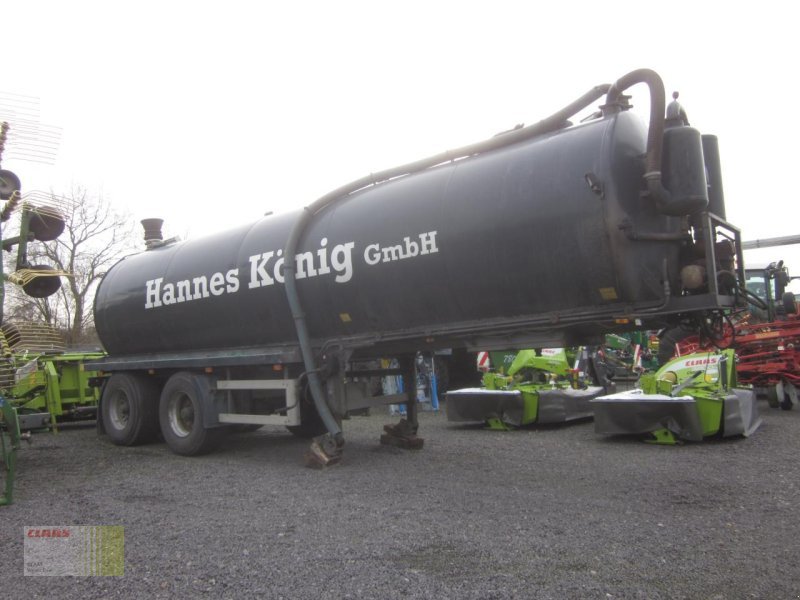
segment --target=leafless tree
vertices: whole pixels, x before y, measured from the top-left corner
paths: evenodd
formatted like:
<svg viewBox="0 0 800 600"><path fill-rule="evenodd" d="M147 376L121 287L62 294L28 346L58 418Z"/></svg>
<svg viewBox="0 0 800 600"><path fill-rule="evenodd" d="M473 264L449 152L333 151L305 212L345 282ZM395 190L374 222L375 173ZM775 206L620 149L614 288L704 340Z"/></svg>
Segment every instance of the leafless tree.
<svg viewBox="0 0 800 600"><path fill-rule="evenodd" d="M29 262L33 264L46 264L72 275L62 278L62 288L55 294L47 298L39 299L26 297L19 288L12 293L7 313L15 318L34 317L63 331L67 345L74 345L86 341L85 334L93 332L93 318L91 307L94 291L107 270L122 257L134 251L133 232L134 225L129 215L116 210L101 196L92 195L82 188L74 187L67 196L52 195L52 204L60 207L65 219L65 230L56 240L44 243L37 242L30 245L28 251Z"/></svg>

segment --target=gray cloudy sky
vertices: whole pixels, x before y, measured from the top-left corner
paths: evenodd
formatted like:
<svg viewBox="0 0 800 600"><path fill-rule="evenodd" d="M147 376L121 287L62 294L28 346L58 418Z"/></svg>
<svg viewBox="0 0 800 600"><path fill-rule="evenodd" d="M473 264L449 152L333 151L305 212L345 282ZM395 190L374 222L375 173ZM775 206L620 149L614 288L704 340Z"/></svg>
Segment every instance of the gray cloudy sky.
<svg viewBox="0 0 800 600"><path fill-rule="evenodd" d="M359 176L485 138L521 122L536 122L598 83L611 82L634 68L650 67L662 74L668 91L678 89L693 126L720 137L729 218L750 239L799 233L793 176L798 128L796 117L798 37L788 3L766 0L753 5L710 2L571 2L545 8L534 2L406 1L277 2L172 0L55 2L20 0L3 6L3 79L0 90L39 97L41 122L62 128L59 154L51 167L7 159L2 166L18 171L26 189L64 190L74 183L101 194L139 218L159 215L167 220L167 233L198 236L254 219L265 212L296 208ZM784 256L800 275L800 246L758 252L747 259L761 262ZM647 106L647 91L634 89L634 104Z"/></svg>

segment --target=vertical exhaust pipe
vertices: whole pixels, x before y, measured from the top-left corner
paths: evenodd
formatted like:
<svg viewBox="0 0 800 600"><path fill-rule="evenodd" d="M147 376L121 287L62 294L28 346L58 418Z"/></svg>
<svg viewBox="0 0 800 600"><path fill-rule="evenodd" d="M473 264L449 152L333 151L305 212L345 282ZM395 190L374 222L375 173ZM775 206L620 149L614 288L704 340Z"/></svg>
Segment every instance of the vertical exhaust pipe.
<svg viewBox="0 0 800 600"><path fill-rule="evenodd" d="M144 239L147 251L148 250L158 247L163 244L163 235L162 233L163 219L157 218L141 219L141 223L144 229Z"/></svg>

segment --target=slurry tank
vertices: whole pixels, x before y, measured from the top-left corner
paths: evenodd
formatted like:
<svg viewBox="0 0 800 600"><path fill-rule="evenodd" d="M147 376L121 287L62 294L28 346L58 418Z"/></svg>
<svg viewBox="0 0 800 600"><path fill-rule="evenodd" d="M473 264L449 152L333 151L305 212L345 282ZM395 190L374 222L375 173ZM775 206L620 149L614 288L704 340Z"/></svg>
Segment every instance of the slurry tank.
<svg viewBox="0 0 800 600"><path fill-rule="evenodd" d="M318 344L335 339L370 342L443 336L449 339L512 326L560 329L579 334L605 313L644 310L664 304L664 288L679 289L683 217L665 214L642 194L647 130L632 112L619 111L584 124L567 127L483 153L456 160L352 193L318 211L304 232L294 257L297 287L312 338ZM284 287L285 245L298 212L264 217L255 223L204 238L164 245L124 259L109 271L96 293L95 322L103 345L111 355L292 344L297 338ZM657 232L657 238L644 243L632 238L630 231ZM701 155L695 169L704 169Z"/></svg>

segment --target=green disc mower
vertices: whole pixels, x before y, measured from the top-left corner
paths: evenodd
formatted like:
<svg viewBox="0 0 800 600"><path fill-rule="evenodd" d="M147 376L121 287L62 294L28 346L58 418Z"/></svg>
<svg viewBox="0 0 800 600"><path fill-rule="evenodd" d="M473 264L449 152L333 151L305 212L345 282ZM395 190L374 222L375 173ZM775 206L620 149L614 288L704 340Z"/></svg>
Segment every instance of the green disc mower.
<svg viewBox="0 0 800 600"><path fill-rule="evenodd" d="M595 421L595 432L606 435L629 434L644 436L648 441L664 444L675 444L682 441L697 442L712 437L750 436L761 424L754 391L749 387L739 386L736 379L735 356L732 350L688 354L667 363L656 372L642 375L638 389L598 397L591 400Z"/></svg>
<svg viewBox="0 0 800 600"><path fill-rule="evenodd" d="M482 388L467 388L448 392L446 396L446 412L448 420L454 422L485 422L489 429L506 430L536 423L545 424L566 422L592 417L592 409L588 401L605 393L606 388L592 384L586 370L590 355L584 347L574 349L544 349L539 352L529 349L518 352L508 368L484 374Z"/></svg>

